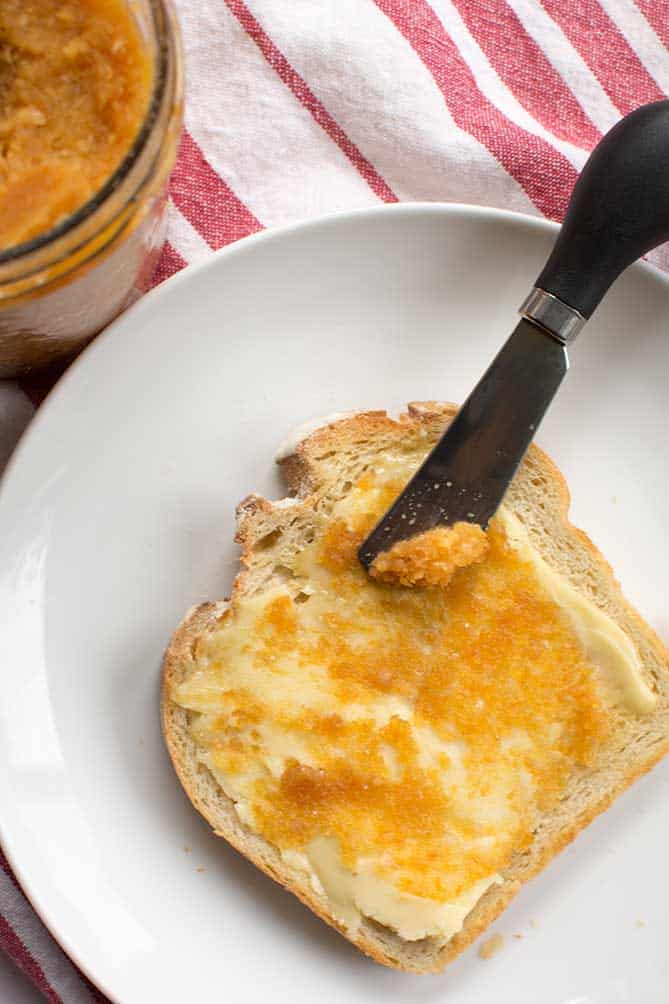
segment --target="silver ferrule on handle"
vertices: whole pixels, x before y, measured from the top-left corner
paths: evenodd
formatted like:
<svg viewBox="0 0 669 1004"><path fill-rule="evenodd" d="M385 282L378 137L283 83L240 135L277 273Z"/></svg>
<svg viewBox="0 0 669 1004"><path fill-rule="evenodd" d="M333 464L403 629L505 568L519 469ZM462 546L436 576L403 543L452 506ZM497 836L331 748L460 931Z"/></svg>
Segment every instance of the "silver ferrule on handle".
<svg viewBox="0 0 669 1004"><path fill-rule="evenodd" d="M563 344L567 345L574 341L587 320L579 312L551 294L535 286L530 292L519 309L519 313L524 317L539 326Z"/></svg>

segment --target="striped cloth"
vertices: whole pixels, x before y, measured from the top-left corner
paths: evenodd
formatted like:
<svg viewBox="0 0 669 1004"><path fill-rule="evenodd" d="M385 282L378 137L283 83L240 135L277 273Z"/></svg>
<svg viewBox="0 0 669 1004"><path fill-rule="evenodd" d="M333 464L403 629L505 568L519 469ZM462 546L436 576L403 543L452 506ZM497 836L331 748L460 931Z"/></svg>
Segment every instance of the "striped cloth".
<svg viewBox="0 0 669 1004"><path fill-rule="evenodd" d="M561 220L573 184L589 150L622 114L645 102L661 98L669 88L669 0L190 0L176 0L184 35L188 88L186 129L171 187L169 236L157 273L158 282L225 245L258 230L329 212L403 200L433 200L478 203ZM4 863L0 873L0 944L52 1004L98 1001L104 999L78 972L38 921ZM34 407L19 386L0 384L0 464L5 460ZM656 254L655 262L669 266L666 250Z"/></svg>

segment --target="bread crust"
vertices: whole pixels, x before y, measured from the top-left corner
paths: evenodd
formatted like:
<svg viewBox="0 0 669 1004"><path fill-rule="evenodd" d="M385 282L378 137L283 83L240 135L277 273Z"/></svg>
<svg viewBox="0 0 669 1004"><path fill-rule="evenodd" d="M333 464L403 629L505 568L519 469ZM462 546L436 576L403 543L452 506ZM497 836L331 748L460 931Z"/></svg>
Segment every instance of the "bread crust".
<svg viewBox="0 0 669 1004"><path fill-rule="evenodd" d="M217 624L229 603L205 603L190 610L169 643L162 666L161 717L166 744L179 779L190 800L218 834L375 961L407 972L440 972L493 922L521 888L621 793L669 751L669 655L653 631L625 599L609 565L587 535L571 524L568 518L570 495L562 473L545 453L533 444L507 495L507 503L524 523L533 545L552 566L619 623L636 644L649 684L659 693L656 709L642 718L627 718L616 730L616 741L596 767L576 779L565 799L539 822L530 846L515 855L503 874L503 883L489 888L466 918L462 930L445 944L430 938L410 943L389 929L365 917L356 932L346 930L331 914L328 900L313 888L304 874L289 866L276 848L240 822L233 803L201 761L188 731L188 713L170 699L170 690L185 678L193 664L193 648L198 638ZM242 545L242 568L234 584L231 603L263 585L255 583L254 550L276 530L307 516L316 491L321 497L341 474L338 466L330 461L372 444L377 451L410 435L425 440L426 450L455 414L456 405L427 402L410 404L407 413L394 420L379 410L337 420L311 433L280 464L290 492L297 497L292 504L276 505L254 494L238 506L238 540ZM542 492L543 509L537 502L537 488Z"/></svg>

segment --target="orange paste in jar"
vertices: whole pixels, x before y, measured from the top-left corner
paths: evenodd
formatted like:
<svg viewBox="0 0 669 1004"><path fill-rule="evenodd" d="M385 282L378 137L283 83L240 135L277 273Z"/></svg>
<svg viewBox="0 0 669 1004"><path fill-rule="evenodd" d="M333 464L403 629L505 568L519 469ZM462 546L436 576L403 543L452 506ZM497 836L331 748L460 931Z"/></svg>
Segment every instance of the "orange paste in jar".
<svg viewBox="0 0 669 1004"><path fill-rule="evenodd" d="M0 250L22 243L48 231L79 208L101 188L126 156L145 119L153 83L153 66L139 27L124 0L0 0Z"/></svg>

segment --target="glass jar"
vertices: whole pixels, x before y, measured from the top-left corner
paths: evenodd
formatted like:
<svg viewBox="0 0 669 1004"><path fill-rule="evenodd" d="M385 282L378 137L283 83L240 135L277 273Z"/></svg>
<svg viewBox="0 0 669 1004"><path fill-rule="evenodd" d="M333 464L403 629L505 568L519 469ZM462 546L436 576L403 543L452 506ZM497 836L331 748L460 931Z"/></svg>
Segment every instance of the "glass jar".
<svg viewBox="0 0 669 1004"><path fill-rule="evenodd" d="M152 95L146 116L130 150L104 186L78 210L44 234L0 253L0 376L17 375L75 353L147 287L164 241L167 199L167 182L177 154L183 115L183 67L179 31L170 0L128 0L140 27L154 66Z"/></svg>

